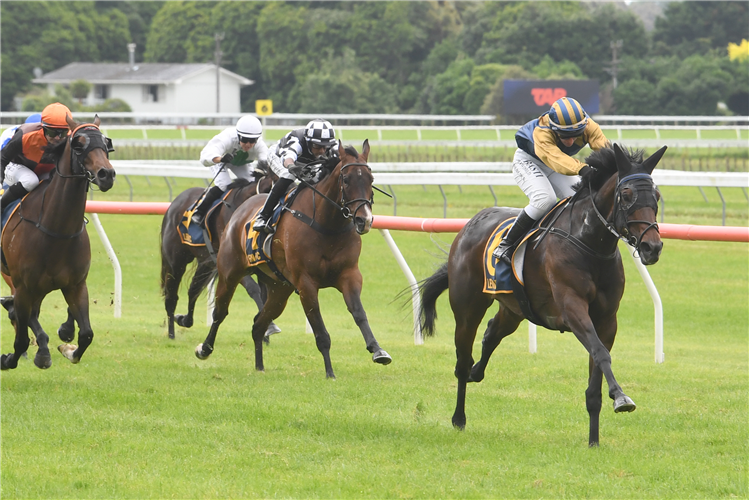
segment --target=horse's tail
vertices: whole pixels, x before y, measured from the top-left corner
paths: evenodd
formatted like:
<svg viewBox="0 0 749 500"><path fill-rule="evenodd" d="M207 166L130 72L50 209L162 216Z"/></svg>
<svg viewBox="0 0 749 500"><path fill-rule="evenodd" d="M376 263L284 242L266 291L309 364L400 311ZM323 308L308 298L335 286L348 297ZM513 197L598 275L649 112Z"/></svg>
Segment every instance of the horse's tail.
<svg viewBox="0 0 749 500"><path fill-rule="evenodd" d="M448 265L446 261L434 274L419 283L419 288L421 292L421 306L419 311L421 320L421 331L428 336L433 336L435 326L434 324L437 317L436 306L436 302L438 298L448 287Z"/></svg>

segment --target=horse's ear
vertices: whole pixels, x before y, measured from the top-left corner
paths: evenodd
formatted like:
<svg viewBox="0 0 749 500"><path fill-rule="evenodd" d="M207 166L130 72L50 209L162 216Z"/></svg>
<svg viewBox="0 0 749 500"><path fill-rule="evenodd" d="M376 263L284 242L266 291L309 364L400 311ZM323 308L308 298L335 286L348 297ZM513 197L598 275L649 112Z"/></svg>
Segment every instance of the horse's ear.
<svg viewBox="0 0 749 500"><path fill-rule="evenodd" d="M101 121L97 114L95 114L94 122L93 122L98 128L101 123Z"/></svg>
<svg viewBox="0 0 749 500"><path fill-rule="evenodd" d="M365 164L368 160L368 157L370 150L368 139L365 139L364 143L363 144L363 148L362 155L360 155L364 158Z"/></svg>
<svg viewBox="0 0 749 500"><path fill-rule="evenodd" d="M338 150L338 154L339 158L343 159L343 157L347 154L341 140L339 139L337 142Z"/></svg>
<svg viewBox="0 0 749 500"><path fill-rule="evenodd" d="M660 160L664 154L667 149L667 146L663 146L662 148L657 151L649 157L642 163L642 167L650 174L651 174L653 170Z"/></svg>
<svg viewBox="0 0 749 500"><path fill-rule="evenodd" d="M629 174L632 169L632 165L629 158L624 152L622 148L616 143L614 143L613 147L615 154L616 163L617 169L619 173L620 178Z"/></svg>
<svg viewBox="0 0 749 500"><path fill-rule="evenodd" d="M74 121L70 115L66 114L66 121L70 130L75 130L73 129L77 128L78 124L76 121Z"/></svg>

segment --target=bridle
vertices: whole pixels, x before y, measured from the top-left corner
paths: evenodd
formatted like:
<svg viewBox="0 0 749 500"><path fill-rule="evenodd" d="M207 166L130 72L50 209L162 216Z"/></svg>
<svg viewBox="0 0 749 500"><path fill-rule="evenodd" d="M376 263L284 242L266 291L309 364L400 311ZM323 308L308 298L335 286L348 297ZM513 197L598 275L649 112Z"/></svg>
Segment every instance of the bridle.
<svg viewBox="0 0 749 500"><path fill-rule="evenodd" d="M111 139L103 135L97 125L93 124L82 124L75 128L68 139L70 147L70 156L71 174L67 175L60 172L58 161L55 167L55 171L61 178L86 178L88 185L87 190L93 182L95 177L93 173L85 169L84 165L84 161L93 150L102 148L109 159L109 153L114 151L113 144ZM73 143L77 138L80 143ZM85 132L96 132L90 135Z"/></svg>
<svg viewBox="0 0 749 500"><path fill-rule="evenodd" d="M319 191L312 184L299 177L300 182L304 184L308 187L315 193L320 196L335 207L345 219L352 219L359 209L368 204L371 210L374 201L373 196L369 199L361 198L357 198L350 200L345 200L344 183L344 175L346 167L359 166L366 167L371 174L371 169L368 164L354 162L343 165L340 169L338 179L340 198L337 202ZM357 202L361 202L352 212L349 205ZM314 162L307 165L306 168L313 166L319 162Z"/></svg>
<svg viewBox="0 0 749 500"><path fill-rule="evenodd" d="M630 174L619 180L616 187L613 211L614 224L608 221L600 212L596 206L595 200L591 198L593 207L599 219L612 234L633 247L639 253L643 237L651 228L659 233L659 228L656 219L652 222L641 220L632 220L628 217L642 207L652 206L656 215L658 210L657 195L657 189L651 175L644 173ZM629 225L635 223L647 224L646 228L637 236L630 233ZM630 189L632 193L631 200L623 201L622 189ZM639 195L646 192L645 196Z"/></svg>

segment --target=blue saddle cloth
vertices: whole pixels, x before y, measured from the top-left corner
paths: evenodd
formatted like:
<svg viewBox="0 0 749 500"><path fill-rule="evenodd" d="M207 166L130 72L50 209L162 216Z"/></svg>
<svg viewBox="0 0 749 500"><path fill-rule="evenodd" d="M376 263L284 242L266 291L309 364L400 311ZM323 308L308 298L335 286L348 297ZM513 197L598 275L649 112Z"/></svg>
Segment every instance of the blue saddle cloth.
<svg viewBox="0 0 749 500"><path fill-rule="evenodd" d="M21 201L21 198L13 202L9 205L3 209L1 216L1 223L0 228L4 229L5 225L12 214ZM9 187L7 184L3 184L0 193L0 198Z"/></svg>
<svg viewBox="0 0 749 500"><path fill-rule="evenodd" d="M192 224L191 219L199 202L202 198L202 195L189 209L185 211L181 220L177 228L180 234L183 243L192 246L205 246L205 240L202 226ZM215 200L206 213L205 224L209 220L215 209L228 195L228 190L224 195ZM209 232L209 236L212 242L214 237Z"/></svg>
<svg viewBox="0 0 749 500"><path fill-rule="evenodd" d="M251 220L245 224L246 244L246 251L249 267L254 266L271 261L270 250L270 246L264 250L265 243L272 234L262 233L254 230L254 224L256 213ZM275 228L279 220L285 206L287 206L287 200L282 200L275 209L268 223L269 226Z"/></svg>
<svg viewBox="0 0 749 500"><path fill-rule="evenodd" d="M484 260L484 276L485 276L483 293L512 293L513 289L512 285L513 271L511 266L503 261L496 259L493 255L494 250L501 242L504 236L511 226L515 219L514 217L502 221L493 232L487 243L483 254Z"/></svg>

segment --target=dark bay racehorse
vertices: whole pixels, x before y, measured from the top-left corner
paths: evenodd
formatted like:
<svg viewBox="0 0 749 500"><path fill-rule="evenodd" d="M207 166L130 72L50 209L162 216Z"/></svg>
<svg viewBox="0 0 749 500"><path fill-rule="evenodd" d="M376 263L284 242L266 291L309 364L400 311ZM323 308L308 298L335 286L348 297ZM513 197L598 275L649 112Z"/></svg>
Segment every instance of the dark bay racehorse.
<svg viewBox="0 0 749 500"><path fill-rule="evenodd" d="M187 328L193 326L193 315L196 301L216 271L215 258L205 246L195 246L184 244L177 228L182 220L184 212L195 202L204 190L196 187L187 190L178 195L170 205L164 216L161 231L161 286L168 318L168 334L170 339L175 337L174 323ZM212 237L212 247L216 253L220 243L220 236L234 211L245 201L259 192L266 193L272 188L273 181L271 175L265 175L259 180L251 183L240 178L228 187L231 191L225 200L218 204L206 221ZM186 315L175 315L179 286L187 267L193 260L197 260L197 266L188 291L188 310ZM261 289L249 275L241 280L244 287L260 309L263 303ZM272 324L274 332L280 330Z"/></svg>
<svg viewBox="0 0 749 500"><path fill-rule="evenodd" d="M212 353L218 329L228 313L228 307L238 283L250 271L268 286L268 297L262 309L254 319L252 334L255 346L255 365L257 370L264 371L262 338L269 324L284 311L289 296L297 289L308 320L313 330L317 346L323 357L327 378L335 378L329 354L331 342L319 309L318 289L334 287L342 293L347 306L362 334L374 362L386 365L393 359L379 346L370 328L360 299L362 279L358 264L361 247L361 236L370 230L373 218L371 209L373 179L367 160L370 148L365 140L361 156L353 147L344 148L339 142L339 157L330 159L324 167L330 172L312 188L300 189L290 208L295 213L282 216L272 239L272 259L283 279L279 277L265 264L249 268L244 241L245 226L263 206L266 196L260 195L251 198L234 213L223 235L218 257L218 281L212 327L205 341L196 347L196 356L204 360Z"/></svg>
<svg viewBox="0 0 749 500"><path fill-rule="evenodd" d="M635 247L643 264L650 265L658 261L662 247L656 221L658 193L650 174L664 153L665 146L643 162L643 152L626 152L616 145L591 154L586 162L596 170L582 179L577 192L565 209L552 223L552 228L545 237L533 236L527 246L523 271L526 291L532 311L552 329L573 332L589 353L589 378L585 404L590 417L589 446L597 446L599 441L599 416L602 403L601 385L605 375L615 412L632 412L636 405L623 391L612 373L610 352L617 332L617 312L624 288L625 276L617 244L620 237ZM507 208L491 208L482 211L471 219L458 234L451 247L447 263L421 284L423 329L429 336L433 333L436 316L435 302L444 289L449 289L450 304L456 321L455 340L457 359L455 374L458 380L457 404L452 420L454 426L462 430L466 425L465 400L467 382L481 382L491 355L502 339L515 331L524 317L514 294L484 294L483 252L490 236L500 222L517 214L520 210ZM481 359L474 365L472 349L477 329L485 313L496 299L500 304L499 311L489 323L483 337Z"/></svg>
<svg viewBox="0 0 749 500"><path fill-rule="evenodd" d="M60 289L68 305L69 323L77 322L79 329L79 347L65 343L58 347L61 353L73 363L77 364L94 337L89 319L88 296L86 281L91 259L89 238L84 223L86 195L91 183L106 191L113 187L115 172L108 158L112 142L99 131L100 120L97 116L92 124L79 124L68 117L68 124L71 132L67 139L52 148L51 152L59 159L49 181L43 183L24 198L21 204L8 221L2 235L2 248L5 259L1 271L9 275L15 288L14 305L16 318L14 352L0 356L0 369L15 368L20 357L27 351L29 345L28 326L33 325L39 348L33 362L40 368L48 368L52 362L48 346L49 339L37 320L42 301L50 291ZM63 342L72 341L73 335L68 338L61 335Z"/></svg>

